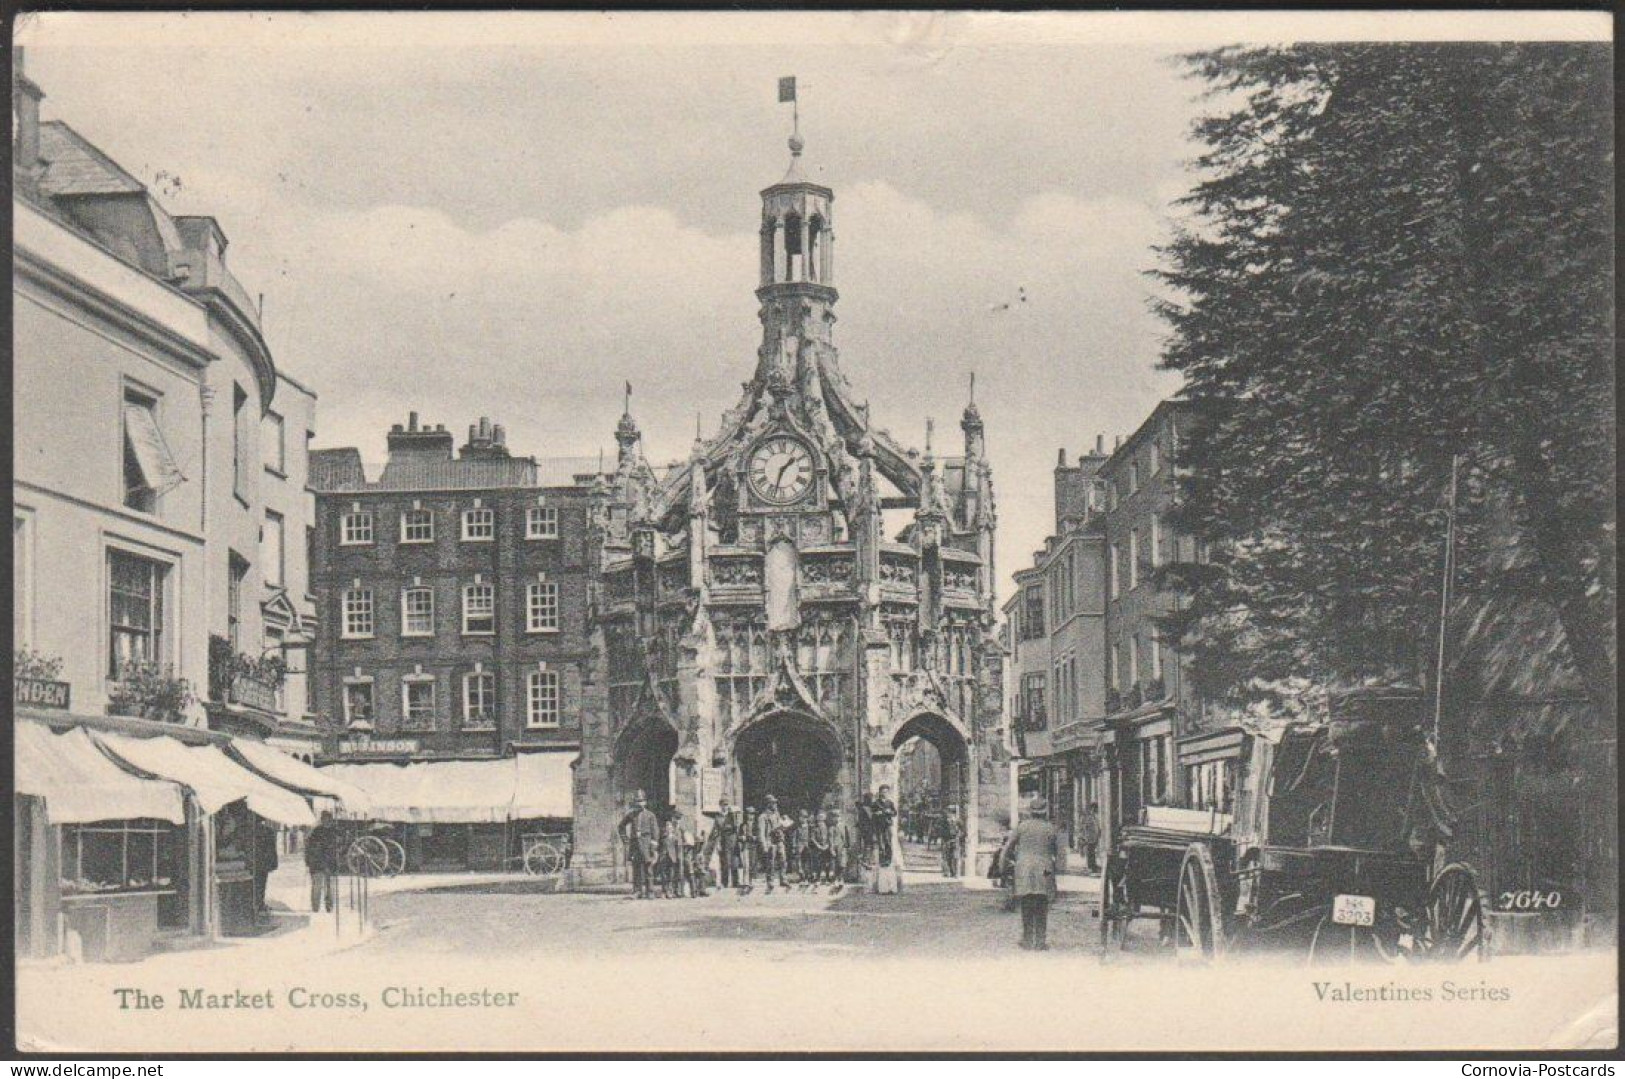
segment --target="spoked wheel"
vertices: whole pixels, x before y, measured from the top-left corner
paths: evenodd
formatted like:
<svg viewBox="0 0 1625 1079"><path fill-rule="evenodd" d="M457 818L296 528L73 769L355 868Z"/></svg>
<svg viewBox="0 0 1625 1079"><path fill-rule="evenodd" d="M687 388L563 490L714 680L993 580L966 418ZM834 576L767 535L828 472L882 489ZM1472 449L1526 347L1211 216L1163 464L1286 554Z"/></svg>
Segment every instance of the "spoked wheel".
<svg viewBox="0 0 1625 1079"><path fill-rule="evenodd" d="M386 876L394 877L405 871L406 854L402 845L397 841L391 838L382 840L388 853L388 862L384 872Z"/></svg>
<svg viewBox="0 0 1625 1079"><path fill-rule="evenodd" d="M541 842L532 845L526 850L524 863L526 872L533 876L557 874L563 867L563 859L558 850L549 843Z"/></svg>
<svg viewBox="0 0 1625 1079"><path fill-rule="evenodd" d="M352 841L346 853L346 863L352 874L360 876L381 876L386 872L389 862L389 852L384 842L376 836L361 836Z"/></svg>
<svg viewBox="0 0 1625 1079"><path fill-rule="evenodd" d="M1393 961L1393 951L1372 927L1339 924L1332 921L1331 912L1327 911L1320 919L1311 937L1307 957L1307 964L1313 966L1341 965L1358 962Z"/></svg>
<svg viewBox="0 0 1625 1079"><path fill-rule="evenodd" d="M1485 957L1485 940L1482 903L1473 873L1461 864L1452 864L1443 869L1430 887L1425 915L1415 952L1422 959L1449 962L1461 961L1474 954L1479 960Z"/></svg>
<svg viewBox="0 0 1625 1079"><path fill-rule="evenodd" d="M1126 864L1119 856L1108 854L1102 875L1100 902L1101 956L1103 961L1108 961L1123 950L1132 911L1129 894Z"/></svg>
<svg viewBox="0 0 1625 1079"><path fill-rule="evenodd" d="M1174 921L1174 940L1178 959L1205 962L1221 956L1224 950L1223 926L1217 884L1210 851L1202 845L1192 845L1187 851L1181 865Z"/></svg>

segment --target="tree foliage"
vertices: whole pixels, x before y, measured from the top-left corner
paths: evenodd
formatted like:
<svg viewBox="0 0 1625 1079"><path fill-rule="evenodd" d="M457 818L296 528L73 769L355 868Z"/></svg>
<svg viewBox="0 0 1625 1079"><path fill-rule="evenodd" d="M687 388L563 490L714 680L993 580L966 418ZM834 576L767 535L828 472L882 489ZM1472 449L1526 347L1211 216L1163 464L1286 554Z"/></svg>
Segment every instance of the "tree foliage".
<svg viewBox="0 0 1625 1079"><path fill-rule="evenodd" d="M1209 545L1211 563L1168 570L1189 599L1172 623L1208 696L1245 698L1274 683L1431 678L1453 460L1459 460L1456 587L1462 597L1545 606L1561 626L1570 669L1605 716L1614 709L1614 483L1611 69L1606 45L1383 45L1226 48L1185 58L1215 107L1197 126L1200 180L1185 201L1191 221L1161 253L1162 313L1172 330L1162 364L1184 376L1193 416L1181 442L1182 501L1176 523Z"/></svg>

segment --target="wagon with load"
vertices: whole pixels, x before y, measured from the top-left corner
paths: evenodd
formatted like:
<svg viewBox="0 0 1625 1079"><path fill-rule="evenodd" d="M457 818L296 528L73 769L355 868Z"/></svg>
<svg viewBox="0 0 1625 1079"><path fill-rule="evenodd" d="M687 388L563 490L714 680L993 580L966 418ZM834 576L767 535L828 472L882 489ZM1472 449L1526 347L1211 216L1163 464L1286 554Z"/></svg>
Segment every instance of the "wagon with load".
<svg viewBox="0 0 1625 1079"><path fill-rule="evenodd" d="M1483 956L1485 940L1482 900L1474 873L1467 865L1443 861L1440 852L1452 829L1441 776L1428 740L1421 694L1415 690L1363 689L1333 696L1324 722L1290 724L1274 732L1242 731L1237 741L1234 788L1221 808L1140 807L1131 821L1115 820L1102 878L1101 917L1103 956L1121 951L1134 921L1154 921L1160 941L1185 957L1208 960L1238 949L1281 948L1301 950L1313 962L1366 958L1452 961Z"/></svg>

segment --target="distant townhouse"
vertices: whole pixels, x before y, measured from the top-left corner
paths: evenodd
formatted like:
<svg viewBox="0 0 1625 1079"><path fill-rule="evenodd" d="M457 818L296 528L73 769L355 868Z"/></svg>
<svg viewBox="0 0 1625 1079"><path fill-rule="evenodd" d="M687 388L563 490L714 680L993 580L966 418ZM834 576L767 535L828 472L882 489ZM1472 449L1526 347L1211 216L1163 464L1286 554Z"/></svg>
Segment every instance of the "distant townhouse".
<svg viewBox="0 0 1625 1079"><path fill-rule="evenodd" d="M1097 439L1094 452L1080 454L1075 465L1069 465L1062 449L1054 474L1055 531L1034 556L1033 565L1015 574L1016 589L1005 606L1009 659L1006 683L1016 751L1021 760L1020 788L1044 796L1052 806L1052 819L1071 840L1076 840L1086 806L1100 799L1100 749L1104 732L1105 592L1104 490L1097 477L1105 460L1104 439Z"/></svg>
<svg viewBox="0 0 1625 1079"><path fill-rule="evenodd" d="M1172 562L1190 562L1205 557L1192 538L1179 534L1169 522L1178 498L1175 465L1182 426L1190 422L1191 410L1176 398L1160 403L1138 429L1118 446L1098 472L1105 490L1106 584L1106 677L1107 745L1123 762L1123 783L1112 794L1123 819L1132 819L1147 804L1230 811L1241 733L1223 725L1196 693L1188 659L1169 646L1161 622L1177 608L1178 596L1158 583L1158 570Z"/></svg>

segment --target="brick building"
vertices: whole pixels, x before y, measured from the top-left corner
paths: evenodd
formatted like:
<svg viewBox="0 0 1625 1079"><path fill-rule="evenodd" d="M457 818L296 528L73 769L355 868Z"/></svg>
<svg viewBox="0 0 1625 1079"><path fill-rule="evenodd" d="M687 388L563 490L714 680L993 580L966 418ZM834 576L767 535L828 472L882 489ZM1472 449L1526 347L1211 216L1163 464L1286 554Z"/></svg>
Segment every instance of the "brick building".
<svg viewBox="0 0 1625 1079"><path fill-rule="evenodd" d="M323 449L312 454L312 484L317 492L314 587L325 632L317 650L312 681L319 712L331 718L327 760L425 760L506 756L521 750L572 750L580 743L580 702L590 656L586 619L592 553L588 539L591 460L539 460L509 454L502 427L481 419L457 453L451 431L419 424L416 413L388 433L389 460L376 480L368 481L356 449Z"/></svg>

